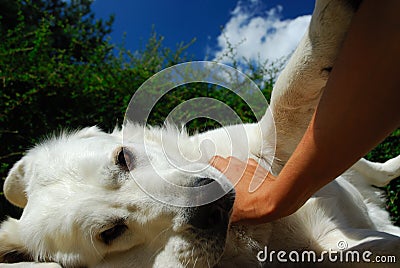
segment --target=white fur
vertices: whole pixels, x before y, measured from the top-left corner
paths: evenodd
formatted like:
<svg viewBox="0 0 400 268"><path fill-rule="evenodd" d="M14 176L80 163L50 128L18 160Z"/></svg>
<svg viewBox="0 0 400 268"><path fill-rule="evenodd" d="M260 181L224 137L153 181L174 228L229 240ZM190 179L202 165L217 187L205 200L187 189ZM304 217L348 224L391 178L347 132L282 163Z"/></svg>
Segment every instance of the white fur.
<svg viewBox="0 0 400 268"><path fill-rule="evenodd" d="M5 259L12 252L19 252L35 261L52 261L67 266L112 267L254 267L261 266L256 257L258 252L268 245L268 250L313 250L317 252L331 249L336 251L339 240L347 241L349 249L370 250L376 254L397 255L400 249L400 229L391 224L379 191L369 184L384 185L400 174L399 157L382 164L361 160L337 179L320 190L295 214L274 222L257 226L230 225L213 231L196 229L191 221L198 211L194 208L176 207L155 200L143 191L141 185L169 201L197 199L160 184L160 176L179 186L190 186L201 178L213 178L223 185L228 185L226 178L218 171L208 166L208 161L214 154L233 155L241 159L252 157L276 174L280 171L303 134L329 74L325 68L332 66L345 34L355 8L353 1L335 0L319 0L316 4L310 28L275 85L270 108L259 124L240 125L223 128L192 136L179 132L173 126L146 128L128 122L123 131L116 130L109 135L94 127L54 137L30 150L11 170L4 187L6 196L12 203L25 208L19 220L9 219L2 223L0 230L0 260ZM123 134L126 145L135 157L132 175L140 180L140 185L116 165L115 156L122 144ZM123 234L108 244L100 239L100 233L116 225L121 220L128 228ZM276 148L273 142L275 135L272 125L276 123Z"/></svg>
<svg viewBox="0 0 400 268"><path fill-rule="evenodd" d="M379 252L397 254L400 245L398 237L400 230L391 224L387 213L383 208L383 202L367 183L367 178L353 168L322 189L293 215L269 224L251 227L231 226L227 239L223 232L220 237L209 236L205 233L189 231L184 208L168 206L154 200L141 191L135 181L115 169L112 152L121 145L122 132L110 134L91 128L91 136L82 136L88 129L49 140L33 149L19 162L25 174L28 201L20 220L10 219L3 223L0 233L1 251L6 253L9 247L31 254L36 261L50 260L66 265L83 265L105 267L143 267L148 266L157 267L204 266L217 264L224 267L258 265L256 254L266 245L272 250L297 250L308 249L317 251L336 249L337 241L344 240L353 248L367 241L382 245L389 242ZM167 132L153 128L143 134L137 135L130 145L138 162L133 172L151 182L154 178L154 172L150 169L151 163L156 164L163 176L178 184L185 184L195 179L176 170L161 151L161 137L177 141L178 132L171 129ZM226 140L218 129L193 138L182 134L178 142L193 151L199 153L202 142L205 138L215 141L217 153L224 153ZM123 235L110 245L106 245L98 239L98 233L105 229L116 218L124 218L129 228ZM250 141L257 141L258 132L253 130L257 125L244 125ZM127 125L130 133L143 133L143 128L137 125ZM231 143L240 146L243 137L231 135ZM140 138L151 142L146 152L141 147ZM250 156L255 155L260 149L250 142ZM176 156L175 160L180 160L181 151L172 151L170 146L168 154ZM216 170L208 170L207 175L221 176ZM244 160L248 155L236 155ZM202 152L209 158L206 147ZM165 191L164 195L175 195L171 192ZM232 126L233 130L244 126ZM12 179L15 174L11 173L8 179ZM385 237L382 241L377 237Z"/></svg>

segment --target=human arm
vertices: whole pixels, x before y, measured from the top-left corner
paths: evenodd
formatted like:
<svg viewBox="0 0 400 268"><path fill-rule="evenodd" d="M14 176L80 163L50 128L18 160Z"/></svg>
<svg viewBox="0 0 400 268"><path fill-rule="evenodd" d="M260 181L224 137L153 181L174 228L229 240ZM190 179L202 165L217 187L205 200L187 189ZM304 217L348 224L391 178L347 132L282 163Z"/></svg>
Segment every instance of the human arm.
<svg viewBox="0 0 400 268"><path fill-rule="evenodd" d="M250 169L235 186L237 193L232 220L250 223L262 223L289 215L301 207L312 194L334 179L375 146L400 124L400 114L397 109L400 98L400 77L397 65L400 61L400 21L397 14L400 9L400 2L393 0L383 2L370 0L365 0L360 6L353 19L348 33L309 126L298 146L276 180L270 174L257 191L249 194L248 189L252 174ZM244 164L234 158L226 159L218 157L213 162L215 167L221 170L237 169Z"/></svg>

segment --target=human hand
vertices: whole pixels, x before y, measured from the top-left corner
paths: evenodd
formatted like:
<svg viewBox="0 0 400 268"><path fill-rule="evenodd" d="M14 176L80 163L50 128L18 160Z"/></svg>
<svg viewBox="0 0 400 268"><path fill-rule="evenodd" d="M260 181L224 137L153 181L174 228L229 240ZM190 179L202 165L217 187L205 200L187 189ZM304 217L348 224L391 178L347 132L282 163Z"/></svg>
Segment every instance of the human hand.
<svg viewBox="0 0 400 268"><path fill-rule="evenodd" d="M234 157L228 157L214 156L210 161L211 165L223 173L232 183L235 187L236 195L231 218L231 222L239 222L242 224L262 224L288 216L293 213L298 209L306 202L310 195L304 188L292 183L290 180L276 178L265 169L258 164L254 159L248 159L247 163L240 160Z"/></svg>
<svg viewBox="0 0 400 268"><path fill-rule="evenodd" d="M277 183L277 179L273 176L253 159L248 159L247 163L233 157L224 158L220 156L214 156L210 161L211 165L226 175L229 180L234 184L236 193L235 201L231 218L231 222L239 222L242 224L262 224L282 217L287 216L296 211L299 206L292 206L296 203L290 201L290 196L287 197L282 186Z"/></svg>

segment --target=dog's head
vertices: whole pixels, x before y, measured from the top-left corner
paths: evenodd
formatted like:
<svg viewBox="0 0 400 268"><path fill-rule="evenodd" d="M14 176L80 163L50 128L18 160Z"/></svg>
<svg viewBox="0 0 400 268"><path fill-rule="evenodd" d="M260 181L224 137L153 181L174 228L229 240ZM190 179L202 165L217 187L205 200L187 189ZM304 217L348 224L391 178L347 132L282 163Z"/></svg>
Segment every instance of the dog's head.
<svg viewBox="0 0 400 268"><path fill-rule="evenodd" d="M230 213L235 198L232 190L222 197L210 203L192 207L169 205L168 200L187 200L192 202L201 198L176 191L160 184L161 177L175 186L188 187L208 185L218 178L217 191L224 191L228 183L222 175L211 167L203 169L204 164L188 165L185 172L179 169L165 156L157 140L150 137L146 146L141 142L121 145L121 132L107 134L94 127L74 133L61 135L36 146L14 165L5 183L4 189L7 199L24 209L20 220L9 219L2 224L0 231L0 261L18 261L22 260L55 261L67 266L99 266L128 267L141 266L165 267L196 266L202 267L215 265L222 255L225 245ZM154 197L165 197L161 202ZM144 139L144 136L138 135L137 139ZM149 188L154 194L149 195Z"/></svg>

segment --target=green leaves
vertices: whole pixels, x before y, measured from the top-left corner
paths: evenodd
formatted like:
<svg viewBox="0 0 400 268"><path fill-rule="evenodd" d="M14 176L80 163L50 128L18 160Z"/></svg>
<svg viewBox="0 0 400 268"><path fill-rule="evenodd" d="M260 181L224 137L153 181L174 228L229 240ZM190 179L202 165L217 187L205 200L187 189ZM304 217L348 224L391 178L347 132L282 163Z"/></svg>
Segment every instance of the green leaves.
<svg viewBox="0 0 400 268"><path fill-rule="evenodd" d="M1 177L5 178L9 168L21 157L21 153L45 136L63 127L72 128L99 123L94 118L100 120L104 119L106 126L111 125L103 114L107 113L109 102L108 98L114 99L114 94L103 94L108 86L116 81L104 83L104 79L98 79L109 75L110 68L116 74L118 63L112 52L113 45L106 40L106 35L111 32L112 17L107 21L95 20L90 10L91 1L72 1L68 3L60 0L44 1L2 0L0 4L0 119L1 126L0 133L0 156L1 162L0 171ZM1 202L3 215L16 213L14 209L3 200ZM94 112L97 106L102 107L98 113ZM112 125L116 124L114 117ZM110 116L117 116L111 112Z"/></svg>
<svg viewBox="0 0 400 268"><path fill-rule="evenodd" d="M395 131L373 150L366 155L366 158L372 161L380 162L384 162L399 155L400 155L400 128ZM390 214L394 223L398 226L400 226L400 195L399 197L400 189L400 178L396 178L398 179L393 180L390 184L383 188L385 191L387 196L386 207Z"/></svg>

